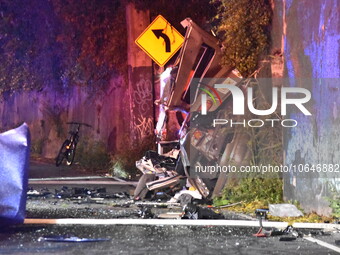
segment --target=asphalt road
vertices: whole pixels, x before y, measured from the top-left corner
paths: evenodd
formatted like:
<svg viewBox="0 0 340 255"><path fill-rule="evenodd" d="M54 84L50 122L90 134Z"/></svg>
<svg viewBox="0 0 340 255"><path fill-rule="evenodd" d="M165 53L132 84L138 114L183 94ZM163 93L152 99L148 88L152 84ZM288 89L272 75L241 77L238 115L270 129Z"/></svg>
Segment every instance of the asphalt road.
<svg viewBox="0 0 340 255"><path fill-rule="evenodd" d="M0 254L136 254L238 254L337 254L337 253L321 246L313 243L301 238L288 242L279 241L279 237L256 238L251 235L258 230L251 228L238 228L216 227L207 226L203 227L169 226L85 226L78 225L69 226L26 226L14 227L0 233ZM39 241L40 237L51 235L75 235L82 238L108 238L108 241L96 242L70 243Z"/></svg>
<svg viewBox="0 0 340 255"><path fill-rule="evenodd" d="M0 254L288 254L338 254L335 251L301 238L291 241L280 241L280 236L258 238L251 235L257 232L257 228L206 226L178 226L108 225L20 225L0 230ZM62 199L39 197L34 197L27 200L27 218L95 218L99 219L122 218L138 218L138 207L134 205L127 207L120 205L130 201L129 197L113 199L107 199L101 204L70 198ZM32 162L30 172L30 178L42 178L66 176L81 176L88 175L91 173L82 172L75 168L64 166L58 168L51 164L39 162ZM85 242L79 243L42 241L41 237L52 236L76 236L80 238L107 238L107 241L97 242ZM320 235L318 231L315 238L336 246L335 241L340 239L340 232L330 232ZM222 211L227 219L244 219L242 216L226 211ZM64 185L32 185L38 189L47 186L52 192ZM157 214L172 211L181 211L182 208L162 209L151 209ZM83 181L82 188L96 188ZM118 189L107 190L108 193L123 191ZM309 235L311 230L303 230L304 234ZM73 188L74 184L68 187Z"/></svg>
<svg viewBox="0 0 340 255"><path fill-rule="evenodd" d="M29 170L29 187L35 189L39 190L44 188L48 188L52 191L61 189L66 186L67 187L85 187L89 189L106 188L107 191L111 193L121 192L125 192L129 194L133 192L136 182L130 182L132 185L128 185L125 183L117 181L111 178L102 178L108 172L102 171L101 176L97 173L95 173L90 170L80 168L77 164L70 166L63 164L58 167L56 167L53 160L31 160ZM92 179L96 176L99 177L96 179ZM91 178L84 178L90 176ZM75 179L77 178L82 178L84 179ZM60 178L60 180L55 179ZM62 180L61 178L66 178ZM70 178L74 178L73 180Z"/></svg>
<svg viewBox="0 0 340 255"><path fill-rule="evenodd" d="M55 164L54 160L50 159L31 159L29 169L29 178L42 178L61 177L84 176L91 175L95 175L90 171L86 171L86 170L79 167L76 162L73 166L68 166L64 163L58 167Z"/></svg>

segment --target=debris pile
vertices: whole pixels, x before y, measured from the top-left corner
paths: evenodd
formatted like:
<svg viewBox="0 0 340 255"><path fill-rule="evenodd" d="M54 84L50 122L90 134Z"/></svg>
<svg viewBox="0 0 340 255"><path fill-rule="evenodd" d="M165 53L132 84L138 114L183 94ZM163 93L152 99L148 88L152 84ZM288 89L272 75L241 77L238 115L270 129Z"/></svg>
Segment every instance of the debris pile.
<svg viewBox="0 0 340 255"><path fill-rule="evenodd" d="M86 188L82 188L74 187L76 188L71 188L64 186L60 189L54 189L54 191L51 191L47 188L43 188L39 190L34 189L30 187L27 192L27 196L29 199L40 198L49 199L47 198L67 199L83 201L100 201L104 199L128 199L131 197L126 193L122 192L116 193L111 194L106 191L106 188L90 189Z"/></svg>

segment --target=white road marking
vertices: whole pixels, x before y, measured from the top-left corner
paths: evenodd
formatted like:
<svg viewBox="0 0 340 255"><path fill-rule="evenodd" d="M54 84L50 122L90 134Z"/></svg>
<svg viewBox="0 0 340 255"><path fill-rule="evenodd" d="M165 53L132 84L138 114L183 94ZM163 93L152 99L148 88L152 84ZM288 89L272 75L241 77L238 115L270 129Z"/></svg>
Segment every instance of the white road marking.
<svg viewBox="0 0 340 255"><path fill-rule="evenodd" d="M320 240L310 237L302 237L305 239L311 242L317 243L318 244L322 246L337 252L340 253L340 248L336 246Z"/></svg>

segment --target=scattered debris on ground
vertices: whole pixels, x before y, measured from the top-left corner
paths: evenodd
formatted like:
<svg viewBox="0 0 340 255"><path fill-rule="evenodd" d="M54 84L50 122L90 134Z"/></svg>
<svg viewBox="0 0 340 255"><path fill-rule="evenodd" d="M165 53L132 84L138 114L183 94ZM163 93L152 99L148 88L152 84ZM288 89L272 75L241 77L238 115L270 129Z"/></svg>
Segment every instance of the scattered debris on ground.
<svg viewBox="0 0 340 255"><path fill-rule="evenodd" d="M49 236L44 236L39 238L38 241L57 242L78 242L76 243L83 242L98 242L109 241L112 239L108 238L82 238L74 236L66 235L47 235Z"/></svg>

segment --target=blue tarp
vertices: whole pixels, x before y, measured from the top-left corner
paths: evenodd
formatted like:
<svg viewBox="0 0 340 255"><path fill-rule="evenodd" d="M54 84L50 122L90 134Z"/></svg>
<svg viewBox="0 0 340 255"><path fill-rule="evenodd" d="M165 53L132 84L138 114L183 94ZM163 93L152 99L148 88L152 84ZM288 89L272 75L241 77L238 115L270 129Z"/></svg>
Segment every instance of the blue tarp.
<svg viewBox="0 0 340 255"><path fill-rule="evenodd" d="M19 127L0 134L0 226L14 224L22 223L25 217L26 199L28 180L29 148L30 150L30 136L28 127L26 122Z"/></svg>

